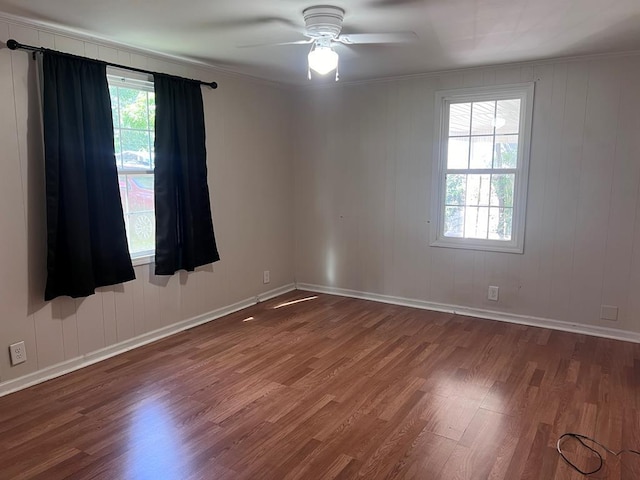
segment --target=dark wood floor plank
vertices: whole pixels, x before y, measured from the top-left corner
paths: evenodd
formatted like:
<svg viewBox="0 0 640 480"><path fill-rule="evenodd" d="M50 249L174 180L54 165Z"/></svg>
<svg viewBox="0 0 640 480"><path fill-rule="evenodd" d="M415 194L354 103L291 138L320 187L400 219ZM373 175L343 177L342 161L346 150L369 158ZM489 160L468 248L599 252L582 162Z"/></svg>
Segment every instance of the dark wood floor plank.
<svg viewBox="0 0 640 480"><path fill-rule="evenodd" d="M348 298L296 291L31 388L0 398L0 479L108 479L165 478L185 480L382 479L428 480L475 479L582 479L556 453L556 440L567 430L594 436L614 450L640 447L640 345L604 339ZM595 478L623 480L640 478L640 456L605 454L605 468ZM566 450L579 462L590 462L587 451L569 443Z"/></svg>

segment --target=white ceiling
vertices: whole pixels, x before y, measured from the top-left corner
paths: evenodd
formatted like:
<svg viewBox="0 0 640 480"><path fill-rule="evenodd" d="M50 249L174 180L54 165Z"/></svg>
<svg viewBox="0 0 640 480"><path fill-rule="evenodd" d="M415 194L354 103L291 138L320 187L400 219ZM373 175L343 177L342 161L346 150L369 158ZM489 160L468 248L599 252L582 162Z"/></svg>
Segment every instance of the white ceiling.
<svg viewBox="0 0 640 480"><path fill-rule="evenodd" d="M339 46L341 78L347 81L426 72L473 66L583 54L640 50L640 0L323 0L319 2L294 0L108 0L98 1L76 0L0 0L0 11L87 33L136 47L194 59L242 73L288 83L306 83L306 56L310 46L304 45L238 48L239 45L304 39L302 12L306 7L325 2L341 7L346 11L343 33L414 31L420 39L415 44Z"/></svg>

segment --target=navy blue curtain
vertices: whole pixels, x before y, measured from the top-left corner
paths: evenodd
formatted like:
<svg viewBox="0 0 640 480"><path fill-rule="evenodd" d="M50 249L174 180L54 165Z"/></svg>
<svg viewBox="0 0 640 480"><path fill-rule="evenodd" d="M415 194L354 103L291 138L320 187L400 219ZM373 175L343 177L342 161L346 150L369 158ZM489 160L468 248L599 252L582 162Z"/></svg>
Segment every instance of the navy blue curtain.
<svg viewBox="0 0 640 480"><path fill-rule="evenodd" d="M95 288L129 281L135 278L130 258L120 197L114 150L114 139L110 99L104 63L46 50L43 54L43 109L46 185L47 241L47 277L45 301L60 296L83 297L95 293Z"/></svg>
<svg viewBox="0 0 640 480"><path fill-rule="evenodd" d="M179 270L191 271L200 266L220 260L214 234L207 177L204 112L200 83L156 73L154 77L156 110L155 127L155 198L156 232L155 274L160 275L170 275Z"/></svg>

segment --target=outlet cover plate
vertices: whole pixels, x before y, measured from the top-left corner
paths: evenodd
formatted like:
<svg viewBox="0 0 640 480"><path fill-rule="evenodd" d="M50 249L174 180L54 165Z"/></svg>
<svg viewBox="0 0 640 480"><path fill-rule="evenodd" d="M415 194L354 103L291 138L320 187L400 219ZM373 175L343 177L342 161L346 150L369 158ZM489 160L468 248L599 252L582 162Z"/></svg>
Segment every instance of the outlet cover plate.
<svg viewBox="0 0 640 480"><path fill-rule="evenodd" d="M488 300L493 301L498 301L499 297L499 287L497 286L489 286L488 291Z"/></svg>
<svg viewBox="0 0 640 480"><path fill-rule="evenodd" d="M606 320L613 321L617 321L618 315L618 308L617 306L605 305L601 305L601 309L600 318Z"/></svg>
<svg viewBox="0 0 640 480"><path fill-rule="evenodd" d="M22 341L10 345L9 347L11 360L11 365L14 366L26 362L27 359L26 354L26 347L24 341Z"/></svg>
<svg viewBox="0 0 640 480"><path fill-rule="evenodd" d="M269 270L265 270L263 273L263 283L266 284L270 283L270 272Z"/></svg>

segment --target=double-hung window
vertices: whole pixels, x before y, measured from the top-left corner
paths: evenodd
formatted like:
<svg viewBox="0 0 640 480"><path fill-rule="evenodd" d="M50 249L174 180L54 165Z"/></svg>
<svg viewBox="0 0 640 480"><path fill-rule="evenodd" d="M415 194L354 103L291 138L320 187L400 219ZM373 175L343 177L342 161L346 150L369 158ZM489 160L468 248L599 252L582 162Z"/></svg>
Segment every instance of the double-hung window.
<svg viewBox="0 0 640 480"><path fill-rule="evenodd" d="M155 248L154 179L154 138L155 108L154 85L145 76L137 78L127 71L127 76L123 76L114 71L110 71L108 77L113 117L115 155L117 164L120 192L130 253L135 264L153 255Z"/></svg>
<svg viewBox="0 0 640 480"><path fill-rule="evenodd" d="M443 91L436 93L436 109L439 121L436 139L433 194L433 217L435 221L431 233L431 245L438 246L519 253L523 253L529 152L533 101L533 83L505 86Z"/></svg>

